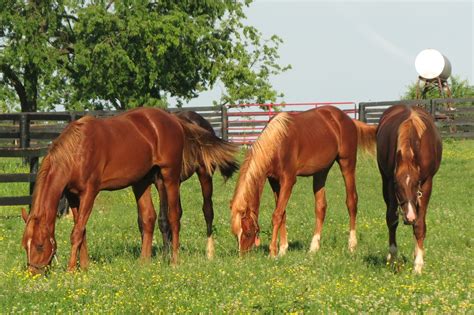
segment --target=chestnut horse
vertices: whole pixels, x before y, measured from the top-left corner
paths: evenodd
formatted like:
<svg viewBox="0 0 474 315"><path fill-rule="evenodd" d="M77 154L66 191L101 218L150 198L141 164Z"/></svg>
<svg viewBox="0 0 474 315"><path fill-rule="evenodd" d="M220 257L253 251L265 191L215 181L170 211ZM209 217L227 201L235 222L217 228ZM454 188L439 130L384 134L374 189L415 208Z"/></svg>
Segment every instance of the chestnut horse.
<svg viewBox="0 0 474 315"><path fill-rule="evenodd" d="M39 170L33 196L31 212L28 216L23 210L23 217L26 223L22 244L26 251L29 270L34 273L41 272L50 264L56 250L55 231L56 209L61 196L64 191L74 214L75 223L71 235L71 254L67 270L76 269L78 253L82 269L88 266L88 257L86 241L86 226L96 195L102 190L115 190L132 186L141 216L142 245L141 258L150 258L153 232L156 216L151 199L150 186L158 175L166 188L166 197L169 208L167 213L172 237L172 250L171 263L177 263L178 257L180 219L179 196L180 175L191 171L199 162L203 162L208 173L217 165L225 165L232 162L236 147L210 135L207 131L179 119L160 109L148 108L138 108L110 118L98 119L87 116L71 123L53 143Z"/></svg>
<svg viewBox="0 0 474 315"><path fill-rule="evenodd" d="M325 183L329 171L335 160L339 165L345 182L346 194L346 203L350 217L349 250L354 251L357 243L356 232L357 195L355 180L355 174L358 143L367 150L375 145L375 128L359 122L355 123L349 116L336 107L327 106L295 114L281 113L270 121L247 155L241 169L231 206L232 218L232 231L237 237L240 253L244 252L260 242L258 236L259 231L258 218L260 199L266 178L268 178L276 200L276 208L273 213L272 220L273 229L270 247L270 256L275 257L277 253L277 237L280 232L279 255L284 255L288 247L286 225L286 206L297 176L313 176L313 190L316 202L315 209L316 216L315 229L310 248L310 253L319 250L322 228L327 206L325 194Z"/></svg>
<svg viewBox="0 0 474 315"><path fill-rule="evenodd" d="M188 171L181 174L181 182L187 181L195 172L197 174L201 187L203 199L203 206L202 208L206 223L208 237L206 251L208 259L212 259L214 255L214 242L212 236L212 227L214 215L212 198L213 188L212 173L208 173L204 164L201 162L193 168L189 168ZM157 178L156 186L159 193L160 199L159 228L162 234L165 249L166 251L171 238L168 220L166 215L168 207L165 188L161 179ZM179 111L181 112L172 113L181 119L194 124L206 130L215 137L215 132L211 125L207 120L197 113L193 111ZM234 160L223 165L219 165L219 170L225 181L233 175L238 168L238 163Z"/></svg>
<svg viewBox="0 0 474 315"><path fill-rule="evenodd" d="M397 255L396 232L398 224L398 217L397 208L401 208L404 223L412 225L415 238L415 252L414 271L420 274L424 263L423 258L424 251L423 244L426 233L426 226L425 217L432 189L433 179L440 165L442 152L441 140L431 115L421 108L398 105L387 109L382 116L377 131L377 160L383 183L383 195L387 207L386 220L389 231L389 249L388 262L393 263Z"/></svg>

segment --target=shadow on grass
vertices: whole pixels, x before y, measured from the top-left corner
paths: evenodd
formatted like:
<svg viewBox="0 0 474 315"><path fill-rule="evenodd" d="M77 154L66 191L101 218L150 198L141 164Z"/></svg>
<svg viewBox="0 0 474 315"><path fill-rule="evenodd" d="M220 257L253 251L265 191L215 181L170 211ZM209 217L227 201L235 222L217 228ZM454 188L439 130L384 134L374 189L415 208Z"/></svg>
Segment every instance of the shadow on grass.
<svg viewBox="0 0 474 315"><path fill-rule="evenodd" d="M369 254L365 256L364 256L363 260L365 264L369 267L381 269L379 268L390 268L395 274L403 270L408 261L408 258L404 255L398 256L398 257L394 263L390 264L387 263L387 261L386 256L382 255Z"/></svg>
<svg viewBox="0 0 474 315"><path fill-rule="evenodd" d="M101 251L96 250L90 254L91 260L102 263L111 263L115 258L122 257L132 257L137 260L140 258L141 250L141 245L139 244L121 243L123 244L113 244L113 247L107 248ZM163 252L163 247L154 245L152 247L152 259L157 256L162 256Z"/></svg>
<svg viewBox="0 0 474 315"><path fill-rule="evenodd" d="M304 246L302 242L298 241L293 241L295 242L289 242L288 249L289 250L291 251L296 250L303 250L304 248ZM254 249L254 251L262 253L265 255L269 255L270 252L269 247L269 243L268 245L264 245L257 247L259 248Z"/></svg>

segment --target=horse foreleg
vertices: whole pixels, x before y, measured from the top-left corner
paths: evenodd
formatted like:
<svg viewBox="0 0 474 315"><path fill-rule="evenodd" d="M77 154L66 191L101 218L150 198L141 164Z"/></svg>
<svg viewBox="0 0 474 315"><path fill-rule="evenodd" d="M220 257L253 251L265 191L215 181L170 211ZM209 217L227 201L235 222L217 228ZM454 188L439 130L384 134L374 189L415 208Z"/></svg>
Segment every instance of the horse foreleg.
<svg viewBox="0 0 474 315"><path fill-rule="evenodd" d="M208 259L213 259L215 251L214 242L212 235L212 228L214 216L212 197L213 191L213 187L212 176L208 174L204 168L200 167L197 172L201 187L202 191L203 201L203 205L202 209L206 223L207 231L207 242L206 253Z"/></svg>
<svg viewBox="0 0 474 315"><path fill-rule="evenodd" d="M389 253L387 257L387 263L392 264L396 261L397 255L396 232L398 225L397 203L394 190L393 183L393 179L383 177L383 194L387 209L386 210L386 222L389 233Z"/></svg>
<svg viewBox="0 0 474 315"><path fill-rule="evenodd" d="M276 257L277 253L277 245L278 231L282 229L282 224L285 224L286 208L289 199L291 194L292 188L295 182L295 177L291 178L282 178L280 182L280 192L278 196L277 204L272 216L272 224L273 228L272 233L272 237L270 245L270 257ZM287 243L283 245L281 241L281 245L287 246ZM283 240L286 242L288 240Z"/></svg>
<svg viewBox="0 0 474 315"><path fill-rule="evenodd" d="M415 239L415 249L414 254L415 258L414 263L414 272L420 274L422 270L424 263L424 249L423 245L426 234L426 223L425 219L432 188L432 178L430 178L421 186L422 195L419 199L418 216L413 228Z"/></svg>
<svg viewBox="0 0 474 315"><path fill-rule="evenodd" d="M338 160L343 177L345 182L346 194L346 205L350 216L348 248L350 252L354 252L356 248L357 244L356 229L356 223L357 207L358 197L356 189L355 179L355 175L356 157L352 158L342 158Z"/></svg>
<svg viewBox="0 0 474 315"><path fill-rule="evenodd" d="M87 246L86 235L86 231L84 231L84 237L81 245L79 249L79 257L80 265L82 269L87 269L87 268L89 264L89 258ZM75 195L71 193L67 192L66 194L66 198L70 208L73 215L75 225L78 219L78 212L80 201L79 203L79 198Z"/></svg>
<svg viewBox="0 0 474 315"><path fill-rule="evenodd" d="M151 193L151 187L149 182L141 182L132 186L134 194L136 199L138 211L138 218L137 220L141 235L142 241L141 255L141 259L145 261L149 261L151 257L152 252L152 248L153 236L156 219L156 213L152 202Z"/></svg>
<svg viewBox="0 0 474 315"><path fill-rule="evenodd" d="M179 236L180 224L181 212L179 191L180 181L180 173L179 175L180 168L177 167L173 168L162 168L161 173L163 178L168 204L168 220L170 225L171 233L172 252L171 259L171 264L175 266L178 262L179 254Z"/></svg>
<svg viewBox="0 0 474 315"><path fill-rule="evenodd" d="M286 225L286 211L284 211L279 231L279 237L280 241L279 244L279 250L278 255L283 257L286 253L288 248L288 241ZM268 178L271 187L273 191L275 200L275 205L277 205L280 191L280 186L279 182L275 179L271 177Z"/></svg>
<svg viewBox="0 0 474 315"><path fill-rule="evenodd" d="M88 262L87 246L85 241L86 231L86 225L91 212L94 200L97 194L96 190L89 189L82 194L79 198L80 201L79 206L79 211L76 211L77 215L76 216L75 224L71 234L71 254L68 266L68 271L75 271L77 264L77 257L79 249L81 249L81 259L84 261L81 263L81 267L87 268Z"/></svg>

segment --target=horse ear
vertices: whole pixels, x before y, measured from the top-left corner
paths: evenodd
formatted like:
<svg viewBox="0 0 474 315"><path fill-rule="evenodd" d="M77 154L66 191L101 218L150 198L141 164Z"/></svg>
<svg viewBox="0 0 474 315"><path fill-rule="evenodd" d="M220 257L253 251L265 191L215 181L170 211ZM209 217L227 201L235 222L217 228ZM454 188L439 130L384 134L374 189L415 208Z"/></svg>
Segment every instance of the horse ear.
<svg viewBox="0 0 474 315"><path fill-rule="evenodd" d="M25 223L27 222L28 216L28 215L25 208L22 208L22 217Z"/></svg>

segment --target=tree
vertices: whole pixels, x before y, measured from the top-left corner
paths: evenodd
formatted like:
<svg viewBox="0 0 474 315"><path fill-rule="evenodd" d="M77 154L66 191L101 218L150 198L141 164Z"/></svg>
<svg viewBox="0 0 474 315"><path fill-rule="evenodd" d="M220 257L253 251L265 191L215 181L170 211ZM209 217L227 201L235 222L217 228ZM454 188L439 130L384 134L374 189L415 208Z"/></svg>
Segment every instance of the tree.
<svg viewBox="0 0 474 315"><path fill-rule="evenodd" d="M166 106L168 97L176 97L180 103L195 97L202 91L210 89L218 82L224 85L223 95L216 103L256 102L275 101L279 95L270 85L269 78L290 68L278 64L278 50L281 40L276 35L265 41L257 29L243 24L245 18L244 9L252 2L223 0L207 1L172 1L166 0L152 1L81 1L65 0L18 3L8 0L2 6L1 37L5 45L0 51L1 72L8 88L14 88L23 108L36 110L35 106L23 105L35 102L22 102L22 94L33 100L39 100L41 109L50 104L62 104L69 109L96 108L109 108L124 109L143 105ZM15 86L18 81L29 83L33 88L23 92ZM33 64L36 75L34 79L26 75L28 66ZM28 18L29 12L35 13L36 19ZM14 79L19 78L24 75L24 81ZM24 34L31 34L28 41Z"/></svg>
<svg viewBox="0 0 474 315"><path fill-rule="evenodd" d="M22 111L36 111L37 109L50 108L55 104L59 104L64 97L65 83L65 73L62 69L67 61L67 47L70 41L69 37L70 31L67 22L70 18L62 0L54 1L27 1L5 0L0 3L0 84L0 93L4 107L12 110L19 101Z"/></svg>
<svg viewBox="0 0 474 315"><path fill-rule="evenodd" d="M474 97L474 86L469 84L468 80L463 80L458 76L451 76L448 80L449 87L453 98L463 98ZM416 82L409 85L406 92L402 97L402 99L416 99L417 95L417 84ZM446 97L446 95L442 95L437 87L429 89L425 97L427 99L441 98ZM421 92L422 86L420 89L420 94Z"/></svg>
<svg viewBox="0 0 474 315"><path fill-rule="evenodd" d="M217 103L274 101L278 95L269 83L269 77L287 69L278 65L278 46L282 41L276 36L261 44L261 35L255 28L245 25L241 22L245 17L243 8L251 2L225 1L159 1L152 4L147 1L120 1L109 7L101 3L89 6L80 13L75 28L76 37L73 82L79 92L78 100L89 98L99 103L105 101L119 110L145 104L162 106L166 104L169 96L176 97L179 103L198 96L199 92L212 88L217 81L222 82L225 87L222 97Z"/></svg>

